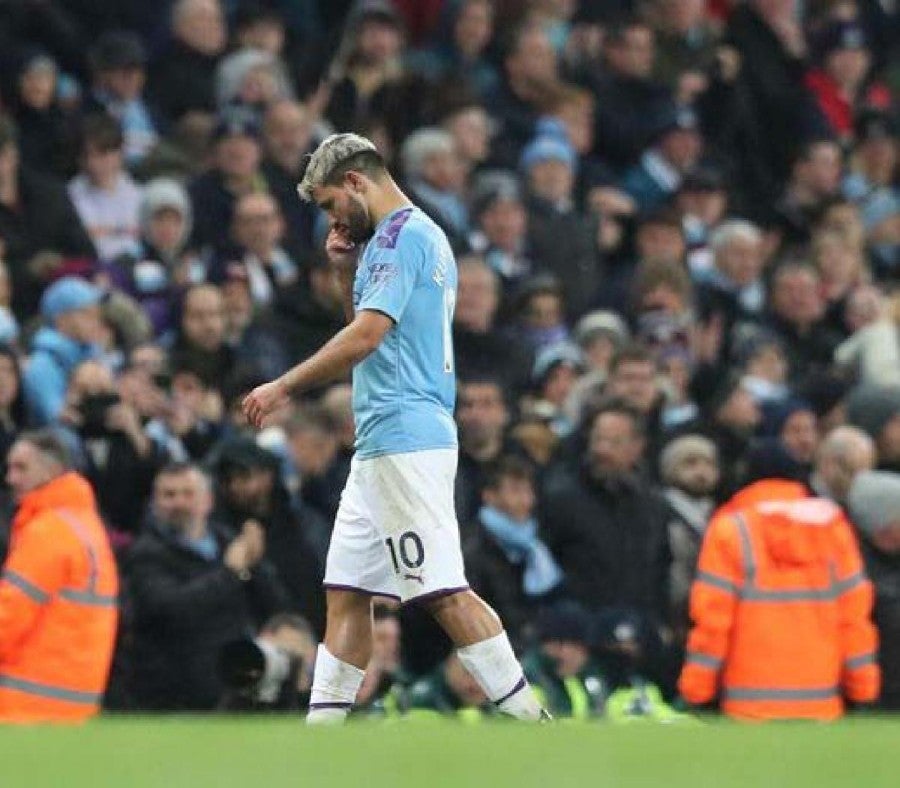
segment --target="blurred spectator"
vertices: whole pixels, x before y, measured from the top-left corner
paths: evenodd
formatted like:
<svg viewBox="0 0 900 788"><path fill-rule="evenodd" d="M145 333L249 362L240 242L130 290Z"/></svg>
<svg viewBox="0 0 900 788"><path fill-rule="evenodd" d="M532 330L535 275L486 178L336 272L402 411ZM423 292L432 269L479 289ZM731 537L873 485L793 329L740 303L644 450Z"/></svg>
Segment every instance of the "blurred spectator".
<svg viewBox="0 0 900 788"><path fill-rule="evenodd" d="M64 407L57 422L74 451L75 458L96 492L98 505L108 526L124 539L132 538L141 531L145 502L149 496L155 474L170 459L164 447L154 442L148 434L137 410L120 396L115 380L109 370L96 361L82 362L73 372L69 384Z"/></svg>
<svg viewBox="0 0 900 788"><path fill-rule="evenodd" d="M842 172L841 149L833 139L824 138L810 141L802 145L791 162L789 179L777 207L781 220L784 225L786 242L801 244L808 241L813 221L828 199L834 197L840 189Z"/></svg>
<svg viewBox="0 0 900 788"><path fill-rule="evenodd" d="M285 233L285 222L276 200L268 193L253 192L237 197L235 202L232 234L241 255L241 261L249 277L250 292L255 306L267 306L274 302L276 291L295 283L298 276L297 264L280 245Z"/></svg>
<svg viewBox="0 0 900 788"><path fill-rule="evenodd" d="M537 502L534 475L529 462L513 457L504 457L497 460L489 472L482 493L482 506L463 546L468 578L472 588L490 604L502 619L512 642L521 646L530 638L532 621L539 605L560 588L564 578L555 560L539 536L535 511Z"/></svg>
<svg viewBox="0 0 900 788"><path fill-rule="evenodd" d="M672 624L679 642L686 638L689 621L688 600L702 541L715 506L714 495L718 487L720 462L715 445L701 434L687 434L673 440L665 448L660 457L660 474L664 487L663 494L669 507L668 540L672 558L669 585Z"/></svg>
<svg viewBox="0 0 900 788"><path fill-rule="evenodd" d="M227 342L227 328L224 299L220 288L209 284L202 284L189 287L184 294L182 301L181 322L171 342L170 351L173 356L178 355L190 360L193 369L201 379L220 386L233 369L235 362L235 350Z"/></svg>
<svg viewBox="0 0 900 788"><path fill-rule="evenodd" d="M532 373L532 388L535 399L535 405L541 407L553 430L560 438L570 434L575 424L569 417L564 406L569 402L579 378L584 371L584 359L578 346L568 342L562 342L545 346L537 352Z"/></svg>
<svg viewBox="0 0 900 788"><path fill-rule="evenodd" d="M76 155L76 115L63 107L57 96L59 75L56 61L42 49L31 51L22 61L17 76L17 91L10 108L20 133L20 146L22 162L27 166L42 173L59 177L68 177L73 173Z"/></svg>
<svg viewBox="0 0 900 788"><path fill-rule="evenodd" d="M667 620L669 556L667 544L667 516L664 501L644 479L641 470L645 447L644 418L634 406L621 400L611 400L599 406L586 424L588 439L586 453L575 469L559 465L547 473L540 516L543 537L564 573L568 591L576 601L593 610L632 609L654 628Z"/></svg>
<svg viewBox="0 0 900 788"><path fill-rule="evenodd" d="M855 427L842 426L834 429L825 436L818 448L813 473L810 480L810 488L820 497L830 499L842 506L846 506L848 496L857 474L874 469L876 454L874 442L866 433Z"/></svg>
<svg viewBox="0 0 900 788"><path fill-rule="evenodd" d="M262 170L272 196L277 200L284 218L284 243L289 253L295 260L302 260L313 246L313 232L317 209L311 204L298 198L296 188L305 166L305 157L313 144L314 119L310 110L300 103L290 100L281 100L271 104L265 114L263 122L263 134L265 154Z"/></svg>
<svg viewBox="0 0 900 788"><path fill-rule="evenodd" d="M837 137L844 140L852 137L854 129L854 117L861 106L884 106L889 103L890 97L886 87L869 81L872 60L869 41L864 27L856 21L833 21L819 31L815 44L818 66L807 73L805 82L816 98L819 108L829 123L831 132Z"/></svg>
<svg viewBox="0 0 900 788"><path fill-rule="evenodd" d="M740 57L738 89L743 106L738 116L730 119L740 131L736 138L738 148L732 152L742 161L741 171L751 180L744 186L751 201L758 202L775 199L779 185L792 162L793 153L798 143L825 132L824 122L816 110L814 100L802 84L808 47L805 34L792 3L775 0L750 0L735 7L728 20L726 41L735 47Z"/></svg>
<svg viewBox="0 0 900 788"><path fill-rule="evenodd" d="M490 267L500 275L504 291L508 295L534 267L527 245L527 229L528 219L517 180L508 173L493 171L478 177L474 186L472 198L472 217L475 223L475 231L470 244L476 252L482 254Z"/></svg>
<svg viewBox="0 0 900 788"><path fill-rule="evenodd" d="M792 375L802 380L803 376L830 363L840 338L824 321L825 307L820 278L815 268L804 262L786 261L772 275L769 297L769 324L782 339L790 365Z"/></svg>
<svg viewBox="0 0 900 788"><path fill-rule="evenodd" d="M895 294L887 304L877 289L869 287L856 288L847 299L847 315L853 322L854 333L836 348L834 358L836 363L853 371L862 383L881 385L900 385L900 312L900 296Z"/></svg>
<svg viewBox="0 0 900 788"><path fill-rule="evenodd" d="M493 134L493 120L484 106L476 101L462 101L443 112L441 118L441 126L452 135L457 155L465 172L472 173L484 164L489 155L491 138Z"/></svg>
<svg viewBox="0 0 900 788"><path fill-rule="evenodd" d="M468 210L462 195L466 173L461 159L457 153L454 139L448 131L434 127L426 127L413 132L403 143L400 153L405 182L415 203L433 218L445 232L454 249L464 244L469 232Z"/></svg>
<svg viewBox="0 0 900 788"><path fill-rule="evenodd" d="M702 165L686 173L675 196L675 205L682 218L685 239L688 247L688 264L691 271L698 273L703 272L711 266L711 260L708 245L711 232L722 222L727 213L729 205L729 197L723 176L718 170Z"/></svg>
<svg viewBox="0 0 900 788"><path fill-rule="evenodd" d="M224 13L219 0L175 0L171 10L171 26L172 40L166 49L155 59L150 72L150 93L154 105L169 123L174 123L190 112L195 112L212 114L215 110L215 74L218 61L227 43L228 35Z"/></svg>
<svg viewBox="0 0 900 788"><path fill-rule="evenodd" d="M734 346L733 354L743 373L741 380L742 387L748 391L759 406L764 409L777 407L789 397L791 392L788 382L788 362L783 345L777 336L764 328L745 337Z"/></svg>
<svg viewBox="0 0 900 788"><path fill-rule="evenodd" d="M605 703L611 688L600 667L592 656L590 648L590 618L582 608L572 603L560 602L543 608L536 617L537 645L523 655L523 667L526 677L543 704L556 718L585 720L604 715Z"/></svg>
<svg viewBox="0 0 900 788"><path fill-rule="evenodd" d="M705 0L657 0L653 6L657 35L655 73L670 85L682 103L689 103L696 94L706 89L709 79L708 73L713 66L719 33L707 13Z"/></svg>
<svg viewBox="0 0 900 788"><path fill-rule="evenodd" d="M123 135L123 153L125 162L129 165L137 164L158 141L156 125L144 99L147 59L146 50L139 36L128 32L111 31L101 34L92 47L89 55L92 74L92 87L85 103L88 110L103 110L119 121Z"/></svg>
<svg viewBox="0 0 900 788"><path fill-rule="evenodd" d="M185 464L167 466L158 473L154 485L151 516L147 528L130 553L127 572L134 616L132 676L130 690L137 710L197 711L213 709L223 691L216 666L220 648L226 643L244 636L285 606L285 593L265 561L266 543L263 528L251 519L243 523L235 536L209 521L213 503L210 480L198 466Z"/></svg>
<svg viewBox="0 0 900 788"><path fill-rule="evenodd" d="M853 170L845 179L843 189L845 195L859 205L864 225L871 242L876 274L885 277L895 271L900 259L900 231L897 217L900 213L900 188L897 184L898 150L898 124L890 111L869 111L861 112L857 122L857 146Z"/></svg>
<svg viewBox="0 0 900 788"><path fill-rule="evenodd" d="M216 389L217 381L210 379L198 371L199 365L191 353L173 353L169 369L170 377L167 383L169 401L152 427L153 433L159 441L173 447L173 454L179 459L191 459L198 460L204 458L221 437L222 428L223 406L221 396Z"/></svg>
<svg viewBox="0 0 900 788"><path fill-rule="evenodd" d="M900 474L872 471L865 471L856 477L849 491L849 514L861 538L860 545L868 574L874 584L875 592L874 620L879 632L879 663L882 673L882 688L879 707L890 712L900 710L900 595L897 590L900 586Z"/></svg>
<svg viewBox="0 0 900 788"><path fill-rule="evenodd" d="M641 211L653 210L668 202L678 190L685 175L693 169L701 156L703 141L699 132L697 115L689 108L673 109L672 116L660 125L654 143L642 156L640 162L627 171L622 182L622 188L632 196Z"/></svg>
<svg viewBox="0 0 900 788"><path fill-rule="evenodd" d="M455 496L457 516L465 538L465 530L468 524L473 522L482 501L482 495L489 468L505 453L505 432L511 420L502 382L491 378L477 378L459 383L456 413L460 446Z"/></svg>
<svg viewBox="0 0 900 788"><path fill-rule="evenodd" d="M855 248L844 235L832 230L820 229L813 234L810 251L811 259L819 274L827 308L826 315L830 325L844 335L847 330L844 318L848 298L853 290L867 281L869 277L868 266L862 251Z"/></svg>
<svg viewBox="0 0 900 788"><path fill-rule="evenodd" d="M567 340L569 333L565 317L565 303L559 279L551 275L542 274L524 281L518 294L517 305L518 319L516 329L521 339L530 350L537 354L543 349Z"/></svg>
<svg viewBox="0 0 900 788"><path fill-rule="evenodd" d="M184 188L176 180L161 178L150 182L143 188L140 204L140 237L138 249L113 261L108 273L114 285L128 293L137 300L149 318L156 336L160 336L174 328L175 311L178 289L202 281L205 277L202 262L186 248L192 227L193 215L190 200Z"/></svg>
<svg viewBox="0 0 900 788"><path fill-rule="evenodd" d="M713 267L705 271L694 272L698 279L697 298L701 314L705 317L717 316L722 322L722 328L726 341L730 339L735 327L746 322L757 322L761 319L766 303L766 292L762 277L764 260L762 235L756 226L744 220L728 220L719 225L710 235L709 244L713 260Z"/></svg>
<svg viewBox="0 0 900 788"><path fill-rule="evenodd" d="M552 273L561 283L569 318L578 318L594 303L599 279L598 263L593 241L593 227L576 208L574 191L577 165L577 158L562 129L557 128L555 123L543 121L538 125L538 135L524 148L520 164L528 188L528 248L539 268Z"/></svg>
<svg viewBox="0 0 900 788"><path fill-rule="evenodd" d="M7 461L6 480L19 506L12 526L11 550L4 563L0 584L0 618L4 622L0 636L0 668L4 677L0 697L0 719L7 723L79 722L97 714L107 684L118 624L118 572L89 484L70 469L65 449L50 432L24 433L13 446Z"/></svg>
<svg viewBox="0 0 900 788"><path fill-rule="evenodd" d="M790 398L772 406L763 423L763 438L752 444L747 456L747 482L773 477L796 480L808 484L819 440L816 416L811 405L796 398Z"/></svg>
<svg viewBox="0 0 900 788"><path fill-rule="evenodd" d="M488 103L499 125L494 140L491 162L497 166L513 169L519 162L523 148L532 139L547 93L559 82L557 57L546 33L540 26L531 24L518 28L512 32L505 48L503 60L504 74L500 86L488 97Z"/></svg>
<svg viewBox="0 0 900 788"><path fill-rule="evenodd" d="M9 345L0 344L0 456L5 458L9 450L19 433L25 426L25 402L23 392L22 372L18 356Z"/></svg>
<svg viewBox="0 0 900 788"><path fill-rule="evenodd" d="M467 255L457 259L458 279L456 305L453 321L453 339L457 374L464 380L491 374L501 379L506 387L514 392L523 392L529 380L531 369L531 360L527 349L509 341L508 337L496 328L496 319L501 297L499 276L480 255Z"/></svg>
<svg viewBox="0 0 900 788"><path fill-rule="evenodd" d="M900 386L881 386L869 384L861 384L851 391L846 402L847 423L862 429L875 441L877 452L879 469L900 472Z"/></svg>
<svg viewBox="0 0 900 788"><path fill-rule="evenodd" d="M264 530L269 560L287 591L291 608L309 621L318 635L324 634L324 601L321 580L324 570L324 553L321 548L327 543L328 528L322 517L311 508L292 500L280 479L277 457L249 439L239 438L226 441L217 448L215 463L215 480L217 491L216 520L236 534L248 519L259 524Z"/></svg>
<svg viewBox="0 0 900 788"><path fill-rule="evenodd" d="M430 82L444 84L459 80L463 82L482 98L489 96L497 87L499 78L496 70L486 54L494 32L494 8L491 0L462 0L455 9L455 15L441 41L427 50L412 53L409 59L410 67L424 75Z"/></svg>
<svg viewBox="0 0 900 788"><path fill-rule="evenodd" d="M216 73L216 104L220 111L229 106L238 105L248 108L256 112L259 120L269 106L278 101L293 98L293 91L283 65L274 54L256 48L244 48L230 54L223 58L218 65Z"/></svg>
<svg viewBox="0 0 900 788"><path fill-rule="evenodd" d="M6 260L12 275L15 311L17 315L31 316L36 310L42 288L46 282L45 274L34 262L39 253L51 252L60 254L93 257L95 250L80 221L62 183L20 165L17 128L9 119L0 116L0 236L3 240Z"/></svg>
<svg viewBox="0 0 900 788"><path fill-rule="evenodd" d="M415 682L404 694L403 706L407 717L411 719L427 719L440 716L455 717L461 721L470 722L479 722L486 716L493 716L497 714L496 706L490 702L480 687L463 666L455 652L432 673Z"/></svg>
<svg viewBox="0 0 900 788"><path fill-rule="evenodd" d="M84 117L81 127L80 173L68 183L69 196L102 261L111 261L122 254L136 254L140 236L139 213L141 198L141 189L123 168L123 151L124 139L121 126L116 119L102 112Z"/></svg>
<svg viewBox="0 0 900 788"><path fill-rule="evenodd" d="M285 433L292 474L292 485L295 501L316 510L326 522L332 522L342 490L334 482L332 471L336 462L340 462L338 452L340 447L337 424L324 406L306 405L299 408L289 419L285 425ZM327 537L326 543L317 547L323 555L327 545ZM310 534L315 537L320 537L324 534Z"/></svg>
<svg viewBox="0 0 900 788"><path fill-rule="evenodd" d="M650 26L636 18L629 18L608 27L604 43L607 70L598 74L593 81L597 105L595 128L595 149L597 154L617 170L623 171L637 162L659 132L662 124L671 107L671 90L651 79L655 63L655 35Z"/></svg>
<svg viewBox="0 0 900 788"><path fill-rule="evenodd" d="M878 634L871 620L873 596L851 528L840 508L825 500L811 499L802 485L769 478L744 489L715 514L704 540L690 603L693 622L685 665L679 681L679 690L689 703L697 705L718 701L723 712L738 719L836 719L844 713L844 698L853 703L871 703L879 697L880 673L876 660ZM802 642L805 656L802 667L797 664L797 648Z"/></svg>
<svg viewBox="0 0 900 788"><path fill-rule="evenodd" d="M316 252L307 260L305 281L287 288L278 294L272 318L275 329L287 354L289 363L294 364L304 360L310 356L346 324L341 293L336 277L324 254Z"/></svg>
<svg viewBox="0 0 900 788"><path fill-rule="evenodd" d="M253 192L266 190L265 180L260 171L261 146L259 124L253 113L243 107L226 108L218 117L213 133L214 147L214 161L212 169L194 179L189 188L194 214L192 244L198 248L205 246L215 249L221 248L224 240L222 230L232 225L235 203L238 197Z"/></svg>
<svg viewBox="0 0 900 788"><path fill-rule="evenodd" d="M41 300L41 315L46 324L39 329L32 340L31 355L23 377L23 384L30 423L43 426L57 419L63 407L70 376L80 363L97 355L100 329L100 311L101 291L83 280L72 277L66 277L56 282L46 290Z"/></svg>
<svg viewBox="0 0 900 788"><path fill-rule="evenodd" d="M661 428L662 393L659 380L657 363L651 352L640 344L624 345L611 359L608 377L603 391L604 395L623 401L641 414L640 437L642 454L653 462L659 450L658 442Z"/></svg>

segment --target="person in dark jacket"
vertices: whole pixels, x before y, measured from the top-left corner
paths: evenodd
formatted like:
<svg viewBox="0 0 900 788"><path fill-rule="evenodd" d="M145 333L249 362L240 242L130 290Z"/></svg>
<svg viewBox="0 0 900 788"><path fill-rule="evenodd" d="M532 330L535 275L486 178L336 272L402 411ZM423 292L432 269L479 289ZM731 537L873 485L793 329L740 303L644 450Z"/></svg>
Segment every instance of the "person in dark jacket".
<svg viewBox="0 0 900 788"><path fill-rule="evenodd" d="M221 646L240 637L251 636L264 621L287 607L286 594L264 558L266 547L264 531L258 523L246 521L237 536L211 523L212 493L209 479L199 467L185 464L167 466L158 473L154 487L151 522L131 553L126 569L134 619L133 639L131 651L129 693L137 710L202 711L214 709L223 691L216 667Z"/></svg>
<svg viewBox="0 0 900 788"><path fill-rule="evenodd" d="M566 576L568 594L591 610L628 609L657 629L668 619L668 576L670 559L667 543L667 508L661 496L643 478L641 467L645 444L643 417L637 409L621 400L610 400L600 405L588 425L588 447L578 470L562 465L547 471L541 513L542 535Z"/></svg>
<svg viewBox="0 0 900 788"><path fill-rule="evenodd" d="M848 505L850 517L861 537L860 545L867 573L875 587L874 621L879 631L879 661L882 672L882 691L879 705L885 710L900 711L900 474L880 471L867 471L859 474L851 486Z"/></svg>
<svg viewBox="0 0 900 788"><path fill-rule="evenodd" d="M324 550L328 540L328 526L320 515L311 508L292 501L279 478L277 457L246 437L226 441L218 449L215 467L217 494L216 519L236 533L248 518L264 527L269 559L288 592L291 608L308 620L319 635L324 633L324 599L321 583L324 572Z"/></svg>
<svg viewBox="0 0 900 788"><path fill-rule="evenodd" d="M35 313L41 292L46 282L39 274L30 270L29 263L37 253L48 251L70 256L94 258L96 252L70 200L64 184L56 179L34 172L20 165L18 132L11 119L0 117L0 235L5 245L5 256L13 282L14 310L17 315L29 317Z"/></svg>
<svg viewBox="0 0 900 788"><path fill-rule="evenodd" d="M520 165L528 184L528 245L537 268L554 275L561 283L569 318L575 320L587 311L594 303L600 276L594 241L595 230L590 221L575 208L574 195L577 155L565 136L565 131L555 123L541 121L538 134L523 151Z"/></svg>
<svg viewBox="0 0 900 788"><path fill-rule="evenodd" d="M538 525L533 513L536 505L534 474L528 461L513 457L500 458L491 470L482 494L483 504L463 548L467 570L467 577L472 588L498 612L514 645L522 645L527 642L533 617L539 605L560 589L563 579L562 573L549 551L538 536Z"/></svg>
<svg viewBox="0 0 900 788"><path fill-rule="evenodd" d="M151 66L148 92L154 106L168 123L173 123L189 112L213 113L215 109L215 75L218 61L227 43L228 32L222 7L218 0L177 0L172 9L172 40L169 46L159 55Z"/></svg>

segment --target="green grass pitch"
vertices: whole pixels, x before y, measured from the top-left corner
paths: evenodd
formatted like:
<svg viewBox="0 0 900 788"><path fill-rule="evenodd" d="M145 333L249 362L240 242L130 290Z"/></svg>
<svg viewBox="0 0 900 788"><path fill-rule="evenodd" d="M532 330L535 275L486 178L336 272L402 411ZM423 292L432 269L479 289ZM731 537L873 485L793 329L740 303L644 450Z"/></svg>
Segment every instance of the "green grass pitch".
<svg viewBox="0 0 900 788"><path fill-rule="evenodd" d="M692 725L656 725L651 723L531 726L512 723L465 725L449 722L356 723L339 729L309 729L293 718L105 718L77 728L0 728L0 785L4 788L207 788L279 788L283 786L369 788L563 788L587 786L594 788L732 788L900 787L900 718L850 719L834 725L796 724L741 726L721 721Z"/></svg>

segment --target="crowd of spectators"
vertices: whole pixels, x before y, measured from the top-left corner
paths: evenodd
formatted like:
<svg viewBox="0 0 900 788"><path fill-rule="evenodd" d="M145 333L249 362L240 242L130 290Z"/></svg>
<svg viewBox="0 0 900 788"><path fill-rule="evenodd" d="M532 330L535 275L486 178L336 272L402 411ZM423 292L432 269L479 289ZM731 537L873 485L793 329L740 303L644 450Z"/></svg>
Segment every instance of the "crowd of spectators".
<svg viewBox="0 0 900 788"><path fill-rule="evenodd" d="M596 657L608 675L641 675L671 695L688 627L687 598L704 530L716 506L746 483L771 475L804 482L817 494L849 507L875 587L886 707L900 708L900 370L900 15L895 4L876 0L314 0L15 0L0 7L0 433L4 453L23 428L57 429L95 490L123 576L123 622L107 705L122 709L213 709L222 701L216 662L222 645L268 624L306 655L325 625L321 578L330 530L354 447L349 382L312 392L272 426L256 432L239 413L242 395L311 354L343 325L340 293L322 250L327 221L295 192L307 155L332 130L361 132L375 141L409 196L444 229L458 257L459 285L454 321L460 445L457 508L471 586L497 608L531 670L583 675ZM477 707L481 700L432 623L416 611L379 609L375 659L360 705L384 710L398 682L419 694ZM869 497L894 505L896 517L871 522ZM862 472L872 496L853 493Z"/></svg>

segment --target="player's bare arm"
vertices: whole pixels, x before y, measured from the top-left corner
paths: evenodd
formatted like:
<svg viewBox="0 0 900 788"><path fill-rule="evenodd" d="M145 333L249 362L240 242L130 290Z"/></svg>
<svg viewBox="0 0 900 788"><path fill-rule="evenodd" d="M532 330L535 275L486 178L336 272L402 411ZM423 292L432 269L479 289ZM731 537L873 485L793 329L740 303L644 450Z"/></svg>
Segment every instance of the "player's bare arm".
<svg viewBox="0 0 900 788"><path fill-rule="evenodd" d="M352 322L338 333L313 356L289 370L282 376L253 390L243 401L242 410L252 424L258 428L262 425L266 417L286 404L292 394L313 388L345 377L353 367L373 352L393 325L393 321L382 313L370 310L362 310L355 317Z"/></svg>

